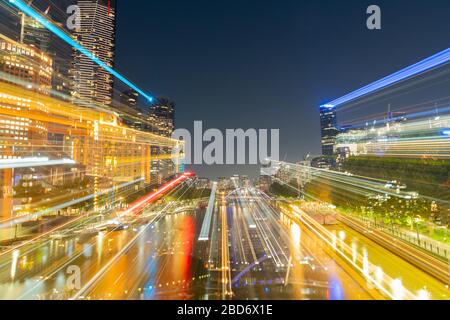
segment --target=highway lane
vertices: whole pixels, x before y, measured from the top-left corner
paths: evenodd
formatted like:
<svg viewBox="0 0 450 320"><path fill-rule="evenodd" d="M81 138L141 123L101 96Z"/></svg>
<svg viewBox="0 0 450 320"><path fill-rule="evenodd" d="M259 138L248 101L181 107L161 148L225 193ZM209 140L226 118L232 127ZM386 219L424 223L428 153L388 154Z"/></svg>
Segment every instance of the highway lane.
<svg viewBox="0 0 450 320"><path fill-rule="evenodd" d="M122 230L106 231L80 239L79 234L60 239L46 238L24 247L17 253L11 252L0 257L0 299L67 299L75 296L81 299L221 299L226 291L225 299L379 299L381 295L376 295L370 283L338 257L323 240L298 221L284 217L268 203L266 199L257 194L252 197L242 195L225 199L221 196L214 211L211 230L211 242L197 242L205 210L185 211L166 214L160 219L149 225L144 221L151 220L151 216ZM371 265L380 267L384 273L395 279L401 279L401 284L411 291L426 297L427 291L433 299L448 299L448 289L439 282L360 234L342 224L326 228L347 246L354 246L359 255L366 256ZM82 286L89 284L79 297L76 290L69 290L67 286L69 265L80 267ZM180 207L177 201L172 207Z"/></svg>
<svg viewBox="0 0 450 320"><path fill-rule="evenodd" d="M355 219L339 214L337 220L342 223L367 237L392 252L406 261L436 278L447 285L450 285L450 260L446 259L440 259L432 255L428 252L414 246L409 243L387 233L383 231L375 229Z"/></svg>
<svg viewBox="0 0 450 320"><path fill-rule="evenodd" d="M270 257L266 258L272 239L262 240L258 233L249 231L246 225L249 220L244 218L238 208L243 202L226 201L215 209L212 228L214 243L210 243L202 247L196 240L200 231L202 214L192 215L169 215L157 223L152 230L145 231L132 246L118 258L80 298L85 299L222 299L224 291L230 291L228 284L221 281L224 277L231 278L233 295L226 298L239 299L370 299L371 295L329 256L318 241L305 234L303 239L298 238L298 233L289 230L279 224L271 231L277 237L289 239L283 250L292 248L293 256L289 269L287 262L282 266ZM261 211L266 209L255 204L248 205L243 205L252 211ZM236 225L235 221L242 221L240 232L234 232ZM247 239L238 245L238 234ZM247 259L247 263L235 261L237 257ZM253 254L261 259L259 263L254 262ZM226 223L230 229L222 227ZM216 254L211 254L211 247ZM250 245L254 250L249 250Z"/></svg>
<svg viewBox="0 0 450 320"><path fill-rule="evenodd" d="M231 260L233 284L233 299L331 299L335 300L348 299L369 299L373 298L364 285L357 281L330 256L321 240L308 233L298 225L288 221L281 223L279 214L271 209L262 197L257 196L252 199L242 195L238 197L231 197L227 204L228 206L231 241Z"/></svg>
<svg viewBox="0 0 450 320"><path fill-rule="evenodd" d="M93 225L98 225L100 215L83 217L60 228L56 231L41 236L38 240L27 242L22 245L15 245L15 249L10 249L0 253L0 299L68 299L74 292L69 289L67 284L69 267L74 266L79 268L82 282L87 281L101 269L114 255L119 253L136 235L142 226L152 220L156 214L164 208L169 209L166 205L150 205L142 214L148 218L138 220L135 224L129 223L107 226L104 231L94 230ZM112 215L104 217L104 221L108 222L110 218L117 217L113 212ZM182 206L184 202L176 202Z"/></svg>
<svg viewBox="0 0 450 320"><path fill-rule="evenodd" d="M361 234L341 223L337 225L326 227L331 231L335 233L339 239L343 239L343 242L355 249L359 253L365 255L370 263L381 268L382 272L394 279L400 280L403 286L412 292L425 298L429 295L428 299L437 299L448 300L450 297L450 291L448 286L444 283L408 262Z"/></svg>
<svg viewBox="0 0 450 320"><path fill-rule="evenodd" d="M71 293L67 288L68 272L68 266L76 266L80 268L82 280L90 274L101 267L112 255L120 250L132 237L135 231L130 229L121 231L101 232L97 235L88 239L81 239L74 236L61 240L55 239L45 240L40 246L35 246L29 251L16 251L11 254L10 262L2 265L0 269L0 298L5 299L67 299Z"/></svg>
<svg viewBox="0 0 450 320"><path fill-rule="evenodd" d="M32 249L23 253L18 252L16 258L4 256L7 262L0 267L0 299L70 299L78 290L68 290L68 281L70 277L68 266L77 266L81 272L81 284L86 283L97 274L138 235L146 224L136 224L122 230L100 232L84 239L77 236L72 236L61 240L57 239L47 239L40 245L32 244ZM137 253L130 261L126 260L125 270L132 270L137 267L138 272L133 272L136 282L139 277L144 277L147 273L145 268L149 266L144 263L153 261L159 257L167 257L160 262L156 264L163 274L167 274L165 264L174 266L179 263L166 258L172 256L174 252L180 252L180 245L193 245L192 239L187 238L188 232L182 232L178 225L183 226L182 222L176 223L182 217L188 217L186 221L195 222L194 218L187 214L193 212L183 212L176 215L168 215L150 225L146 231L123 257L129 257L128 253ZM119 270L123 265L115 262L114 266ZM131 295L134 291L130 289L130 295L125 298L140 298ZM114 280L110 284L114 286L122 284ZM107 289L101 298L108 298ZM175 267L173 271L179 271ZM126 276L121 280L127 280Z"/></svg>
<svg viewBox="0 0 450 320"><path fill-rule="evenodd" d="M328 238L332 240L335 253L339 250L347 255L350 261L361 268L367 279L369 286L373 286L373 279L383 285L394 299L437 299L448 300L450 293L449 288L446 283L417 267L369 238L371 230L366 229L364 233L351 228L342 222L338 222L334 225L321 226L322 219L320 219L320 223L314 222L320 226L314 229L322 229L330 235ZM305 219L309 216L304 213L303 218L299 210L300 215L296 215L302 220L308 221L316 221L312 218Z"/></svg>
<svg viewBox="0 0 450 320"><path fill-rule="evenodd" d="M71 286L67 281L70 277L69 272L75 272L79 270L80 275L88 279L90 274L98 272L108 260L109 256L120 253L139 232L141 223L148 225L162 217L171 208L173 203L166 204L162 201L160 205L148 204L145 209L141 210L139 217L134 213L129 217L119 212L112 210L108 212L96 212L78 217L43 233L37 234L33 239L20 243L15 243L9 248L4 248L0 253L0 299L63 299L71 296ZM164 191L168 195L177 190L179 184L167 184L154 193L160 194ZM187 174L174 180L186 179ZM146 201L153 193L145 195ZM176 202L181 206L185 202Z"/></svg>
<svg viewBox="0 0 450 320"><path fill-rule="evenodd" d="M195 250L195 239L200 229L194 215L182 214L168 215L160 221L155 223L154 228L148 230L141 235L133 246L116 261L87 291L81 298L86 299L201 299L211 292L213 294L220 289L216 286L208 286L207 281L210 276L203 261L192 255Z"/></svg>

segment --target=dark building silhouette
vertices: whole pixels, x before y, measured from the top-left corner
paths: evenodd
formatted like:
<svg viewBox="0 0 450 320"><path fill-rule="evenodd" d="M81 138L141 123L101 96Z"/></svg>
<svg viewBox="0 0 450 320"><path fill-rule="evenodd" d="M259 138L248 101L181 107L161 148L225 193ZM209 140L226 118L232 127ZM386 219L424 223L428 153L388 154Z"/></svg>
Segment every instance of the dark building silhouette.
<svg viewBox="0 0 450 320"><path fill-rule="evenodd" d="M333 156L334 152L334 146L336 142L336 138L339 132L339 129L337 123L336 107L329 105L321 105L320 108L320 115L321 133L322 141L321 139L322 149L322 154L325 156Z"/></svg>
<svg viewBox="0 0 450 320"><path fill-rule="evenodd" d="M151 131L155 134L167 137L171 137L174 130L175 122L174 124L175 116L175 104L171 100L162 97L158 97L149 108L149 121L152 125ZM168 159L169 160L152 161L152 173L161 183L161 178L165 176L171 176L177 171L172 160ZM160 156L171 153L169 149L165 147L152 147L152 155L156 155Z"/></svg>
<svg viewBox="0 0 450 320"><path fill-rule="evenodd" d="M123 91L120 96L120 103L131 108L136 109L139 99L139 93L132 89L128 89L130 90Z"/></svg>
<svg viewBox="0 0 450 320"><path fill-rule="evenodd" d="M53 59L52 96L63 97L69 99L71 92L72 83L70 77L70 69L73 63L72 54L72 50L70 46L43 26L33 18L29 17L22 13L19 14L20 22L20 31L19 38L20 42L36 48L46 53ZM64 18L56 8L49 6L44 13L47 18L60 29L64 29L63 23Z"/></svg>
<svg viewBox="0 0 450 320"><path fill-rule="evenodd" d="M114 110L118 113L124 124L131 128L142 131L151 131L150 128L151 126L147 123L148 119L148 115L140 108L138 104L140 95L139 93L132 89L124 90L120 95L120 102L119 106L114 106Z"/></svg>
<svg viewBox="0 0 450 320"><path fill-rule="evenodd" d="M171 136L174 130L175 124L175 104L170 100L166 98L160 97L154 100L156 101L150 106L149 117L151 121L155 126L154 133L168 137L172 137Z"/></svg>

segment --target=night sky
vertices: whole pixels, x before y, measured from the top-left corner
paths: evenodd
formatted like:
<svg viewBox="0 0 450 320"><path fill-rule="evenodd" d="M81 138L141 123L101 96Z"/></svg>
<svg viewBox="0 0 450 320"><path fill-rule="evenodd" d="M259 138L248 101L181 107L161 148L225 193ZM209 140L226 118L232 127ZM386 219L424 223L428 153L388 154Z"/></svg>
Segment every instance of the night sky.
<svg viewBox="0 0 450 320"><path fill-rule="evenodd" d="M419 1L405 0L372 1L350 0L331 1L270 0L224 1L220 0L198 1L174 0L127 0L118 2L118 17L116 69L144 89L154 94L170 97L176 104L176 127L191 129L194 120L202 120L205 128L279 128L281 135L281 158L298 162L306 153L320 154L320 138L318 105L338 97L449 47L450 41L450 0ZM200 176L215 177L237 173L255 175L259 172L256 167L203 166L194 168ZM382 12L382 31L371 31L366 28L366 8L372 4L380 5Z"/></svg>

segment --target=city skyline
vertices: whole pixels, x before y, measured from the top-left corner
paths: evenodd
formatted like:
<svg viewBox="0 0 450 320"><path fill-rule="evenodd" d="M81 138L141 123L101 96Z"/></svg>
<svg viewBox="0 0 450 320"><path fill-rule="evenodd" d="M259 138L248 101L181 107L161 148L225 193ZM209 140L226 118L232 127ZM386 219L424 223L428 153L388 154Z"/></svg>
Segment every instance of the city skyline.
<svg viewBox="0 0 450 320"><path fill-rule="evenodd" d="M194 120L202 120L205 127L223 129L230 128L279 128L281 137L280 158L296 162L308 154L317 155L321 154L319 106L445 49L449 43L444 31L449 28L445 13L450 10L447 2L436 2L432 7L418 1L401 2L378 1L383 13L383 30L370 31L366 27L366 8L370 3L362 1L328 2L324 7L314 1L287 1L280 7L276 1L266 1L230 4L231 9L223 4L201 1L187 4L182 1L146 1L143 7L125 7L117 17L121 27L118 31L117 68L128 72L135 80L153 92L171 97L177 104L177 127L192 130ZM238 173L258 176L259 166L240 167L228 166L195 166L191 169L207 177L229 176ZM132 48L137 59L128 59L128 48ZM140 61L140 56L147 61L144 68L132 61ZM423 12L427 14L426 23L420 23ZM233 112L241 112L238 119L232 118ZM340 121L348 120L345 115L339 116ZM404 14L404 6L408 6L408 14ZM381 109L387 112L388 102ZM151 20L144 18L148 13L152 16ZM383 58L388 51L390 59ZM398 102L393 109L404 103ZM277 90L264 90L269 87ZM142 42L137 39L149 39Z"/></svg>
<svg viewBox="0 0 450 320"><path fill-rule="evenodd" d="M436 33L436 41L431 41L428 36L425 42L430 42L435 51L428 46L426 50L412 41L406 44L415 50L399 50L397 61L389 61L389 67L374 55L382 49L388 47L387 43L394 41L392 34L382 30L370 33L365 26L365 15L357 13L358 8L365 9L364 4L349 5L349 10L345 10L345 5L336 9L343 14L355 17L348 31L361 41L351 49L365 53L350 62L335 64L328 62L330 68L338 70L335 77L326 80L325 84L336 82L332 85L334 93L324 97L319 92L321 80L307 81L306 86L299 85L297 90L293 90L291 85L298 82L303 83L309 78L300 73L295 77L285 80L277 77L277 70L272 80L265 68L256 69L249 76L240 68L236 70L239 64L231 62L229 69L243 74L251 85L247 94L241 85L237 91L241 99L230 99L232 90L217 90L222 82L224 89L233 82L213 76L212 82L206 77L194 77L195 81L184 80L191 85L198 82L198 87L203 86L212 88L216 96L225 98L217 101L210 101L207 92L203 95L204 99L198 100L191 97L197 94L195 90L188 91L178 80L180 76L185 77L186 73L175 71L173 79L175 86L170 86L170 77L167 70L172 70L172 66L163 67L173 54L180 50L171 50L161 58L150 59L144 68L139 68L131 62L139 59L129 59L121 60L120 55L126 54L129 48L138 45L142 48L142 52L148 52L152 55L158 55L159 50L153 50L153 41L132 44L128 41L149 27L140 23L145 19L127 20L119 15L116 23L120 25L116 36L123 39L116 44L116 68L120 71L123 67L128 70L127 74L143 88L150 88L149 92L170 97L177 102L178 110L177 127L192 130L194 120L202 120L207 127L224 130L230 128L278 128L282 139L280 158L292 161L300 160L309 155L321 155L321 141L316 132L320 132L320 120L318 122L319 106L362 86L418 61L442 49L436 42L443 41ZM309 29L313 27L326 36L325 27L314 26L313 17L318 17L327 12L318 12L316 7L307 1L296 4L290 2L279 11L286 18L276 23L277 29L266 33L269 40L276 42L276 34L293 23L297 26L301 37L297 39L284 37L287 45L298 51L299 45L310 38ZM163 15L169 13L168 9L172 7L183 8L182 4L169 3L162 5L149 2L145 6L155 6L151 9L161 10L161 14L155 18L164 20L153 30L161 30L154 36L162 37L166 34L176 40L179 24L184 23L189 27L193 28L204 19L208 20L208 10L212 11L212 16L219 14L217 10L218 5L194 5L203 8L199 11L189 8L180 15L180 21L166 20L171 22L166 29ZM263 31L257 28L261 21L273 4L268 0L260 4L258 15L246 6L241 6L231 15L236 22L244 25L245 36L258 35L250 49L256 59L240 59L250 66L259 64L259 57L265 54L261 36ZM191 169L208 178L237 174L246 174L256 178L259 173L259 166L192 166ZM258 96L255 82L273 83L286 83L286 90L278 90L286 93L277 100L264 98L264 93ZM180 66L179 71L196 65L197 72L207 71L207 62L223 54L216 51L215 46L211 45L210 54L203 54L205 59L193 59L193 64ZM348 83L360 77L342 71L355 63L364 67L365 82L360 81L337 90L341 83ZM222 17L213 23L220 37L227 40L235 31L237 24L230 29L225 28L228 22ZM207 37L204 31L195 36L196 42L187 46L190 51L209 46L208 41L213 44L215 40ZM43 0L38 5L62 22L67 16L61 9ZM390 28L390 21L400 8L394 4L380 5L388 10L387 18L383 14L383 21ZM297 67L290 70L285 74L291 75L306 68L312 80L317 74L310 74L307 65L299 59L290 65ZM342 28L348 19L338 19L339 15L327 20L327 24L337 24L340 37L344 34ZM242 114L238 122L229 120L233 110L250 110ZM127 87L115 81L115 99ZM254 24L247 27L241 16L249 12ZM149 79L154 75L161 78L158 84L161 88L153 87ZM392 104L393 110L410 101L396 100ZM292 113L297 114L298 123L294 126L291 121L286 121ZM70 0L61 0L57 3L63 8L75 2ZM438 10L439 5L428 9L431 14L438 16L442 10ZM245 39L244 35L231 40L230 45L236 45ZM363 65L366 58L372 59L377 67L371 71L372 65ZM426 34L431 26L422 26L417 35ZM303 55L311 57L313 49L307 47L299 57ZM297 8L297 17L285 11L288 7ZM404 27L396 31L398 36L405 36L408 28ZM349 118L346 114L337 116L342 121L352 121L352 114ZM189 15L200 15L190 24L186 24ZM123 14L141 14L146 10L136 13L131 10L122 10ZM389 100L377 109L388 111ZM413 18L400 17L408 23L412 26ZM335 61L345 61L349 59L342 54ZM283 69L283 63L288 64L288 60L275 62ZM304 143L298 144L295 139L300 136L304 139ZM371 43L376 50L367 50L367 43ZM247 101L245 105L236 105L235 101ZM420 7L420 3L411 3L412 8ZM69 88L66 83L62 91L66 94ZM245 52L246 45L240 47L240 52ZM253 77L253 74L265 74L261 77ZM308 88L308 94L298 94ZM149 74L143 80L140 79L142 74ZM412 15L417 14L418 10L412 10ZM169 46L176 46L176 43L168 43ZM140 55L141 50L136 50L136 55ZM63 77L68 73L63 68ZM161 86L166 83L169 90ZM161 39L160 43L164 43L167 39ZM212 113L208 113L212 109L216 110ZM201 114L195 115L201 109ZM360 22L358 28L356 22ZM133 33L133 37L127 37ZM259 53L255 49L260 48ZM318 48L318 52L324 51ZM158 64L153 63L158 60ZM418 53L422 50L423 54Z"/></svg>

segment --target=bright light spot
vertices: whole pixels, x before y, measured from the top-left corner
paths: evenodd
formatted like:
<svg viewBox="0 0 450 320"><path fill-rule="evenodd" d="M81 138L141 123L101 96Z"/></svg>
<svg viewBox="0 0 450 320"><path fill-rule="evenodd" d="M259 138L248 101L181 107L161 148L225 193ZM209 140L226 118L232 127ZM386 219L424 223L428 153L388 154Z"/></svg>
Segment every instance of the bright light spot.
<svg viewBox="0 0 450 320"><path fill-rule="evenodd" d="M291 233L294 245L296 248L299 247L300 243L301 233L300 227L295 223L294 222L291 226Z"/></svg>
<svg viewBox="0 0 450 320"><path fill-rule="evenodd" d="M20 252L19 250L14 250L12 254L11 274L11 278L14 279L16 272L17 264Z"/></svg>
<svg viewBox="0 0 450 320"><path fill-rule="evenodd" d="M335 250L336 249L336 245L337 241L336 233L337 232L333 231L332 238L332 246Z"/></svg>
<svg viewBox="0 0 450 320"><path fill-rule="evenodd" d="M393 296L395 300L402 300L404 296L404 288L401 279L393 279L391 282L391 289Z"/></svg>
<svg viewBox="0 0 450 320"><path fill-rule="evenodd" d="M354 241L352 244L352 260L355 264L356 263L357 257L357 245Z"/></svg>
<svg viewBox="0 0 450 320"><path fill-rule="evenodd" d="M380 284L382 283L384 274L382 268L377 266L375 272L375 279L379 285Z"/></svg>
<svg viewBox="0 0 450 320"><path fill-rule="evenodd" d="M416 295L416 299L419 300L430 300L431 298L431 296L429 292L425 289L422 289L418 291Z"/></svg>
<svg viewBox="0 0 450 320"><path fill-rule="evenodd" d="M364 248L363 253L363 272L365 276L368 276L369 274L369 265L368 254L367 249Z"/></svg>

